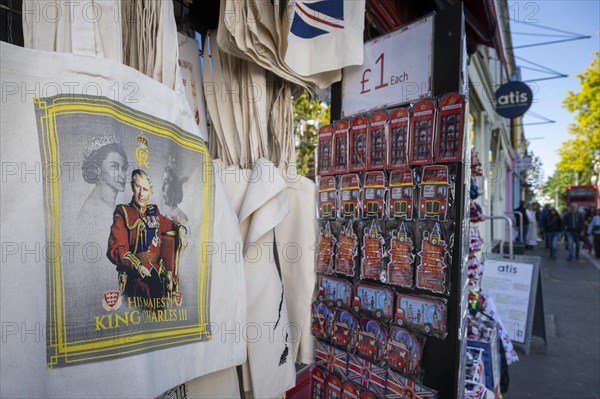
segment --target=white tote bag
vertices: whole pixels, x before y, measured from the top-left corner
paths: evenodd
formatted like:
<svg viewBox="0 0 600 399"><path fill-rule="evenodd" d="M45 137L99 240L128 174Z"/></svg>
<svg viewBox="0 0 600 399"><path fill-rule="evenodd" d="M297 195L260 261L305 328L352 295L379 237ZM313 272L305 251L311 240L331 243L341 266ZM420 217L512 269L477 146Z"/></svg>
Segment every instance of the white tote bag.
<svg viewBox="0 0 600 399"><path fill-rule="evenodd" d="M275 398L283 396L287 390L294 386L296 378L294 362L294 341L298 334L297 323L292 323L288 314L287 299L281 275L281 265L275 256L276 246L274 229L286 218L290 209L286 191L286 183L281 172L269 161L258 159L251 169L242 169L234 166L226 167L221 163L218 172L240 221L240 228L244 243L244 262L246 281L248 322L242 329L242 335L248 342L248 361L243 368L243 381L244 391L249 392L256 398Z"/></svg>
<svg viewBox="0 0 600 399"><path fill-rule="evenodd" d="M1 217L2 264L0 270L0 321L3 326L0 359L0 397L110 397L115 398L154 397L179 384L207 374L243 363L247 353L245 340L233 333L246 323L246 291L238 221L213 167L185 97L134 70L107 59L24 49L0 43L2 94L0 118L2 170L1 191ZM134 169L144 170L130 185ZM137 212L137 205L146 204L146 214ZM147 267L150 276L142 278L141 268Z"/></svg>

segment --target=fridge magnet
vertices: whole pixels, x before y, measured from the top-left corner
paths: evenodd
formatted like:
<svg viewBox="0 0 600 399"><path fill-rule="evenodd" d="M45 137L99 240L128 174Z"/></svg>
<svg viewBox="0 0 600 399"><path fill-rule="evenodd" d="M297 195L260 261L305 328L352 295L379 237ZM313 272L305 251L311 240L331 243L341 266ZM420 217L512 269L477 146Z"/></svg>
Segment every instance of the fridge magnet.
<svg viewBox="0 0 600 399"><path fill-rule="evenodd" d="M471 167L470 165L471 171L471 175L477 177L483 176L483 170L481 161L479 160L478 153L476 152L472 152L471 157Z"/></svg>
<svg viewBox="0 0 600 399"><path fill-rule="evenodd" d="M316 301L312 303L311 319L312 317L311 330L313 336L324 339L328 339L330 335L332 324L333 319L334 315L332 310L324 303L320 301Z"/></svg>
<svg viewBox="0 0 600 399"><path fill-rule="evenodd" d="M475 227L471 227L469 233L469 251L472 252L476 252L482 250L482 249L484 242L480 234L479 230Z"/></svg>
<svg viewBox="0 0 600 399"><path fill-rule="evenodd" d="M319 285L317 299L320 301L324 301L327 303L334 303L338 308L345 307L350 308L351 303L352 287L351 283L343 279L330 276L319 275Z"/></svg>
<svg viewBox="0 0 600 399"><path fill-rule="evenodd" d="M421 179L419 183L419 219L423 220L432 218L438 221L446 221L449 204L449 192L450 188L448 168L446 165L428 165L423 167L422 172Z"/></svg>
<svg viewBox="0 0 600 399"><path fill-rule="evenodd" d="M345 120L340 120L335 123L334 130L334 150L333 174L341 174L348 173L348 139L349 123Z"/></svg>
<svg viewBox="0 0 600 399"><path fill-rule="evenodd" d="M370 172L365 172L362 193L362 204L363 208L362 212L363 218L376 218L380 220L384 219L385 209L385 202L387 187L386 189L385 174L383 171L368 171Z"/></svg>
<svg viewBox="0 0 600 399"><path fill-rule="evenodd" d="M397 326L391 326L390 329L385 354L385 362L391 367L399 371L404 375L410 377L416 377L419 375L422 356L422 344L418 338L407 330Z"/></svg>
<svg viewBox="0 0 600 399"><path fill-rule="evenodd" d="M334 253L336 241L337 241L334 234L332 224L328 221L321 227L319 236L317 258L317 272L322 273L331 274L333 269L334 259Z"/></svg>
<svg viewBox="0 0 600 399"><path fill-rule="evenodd" d="M343 383L342 388L342 392L341 399L355 399L359 398L360 390L359 388L350 381L347 381Z"/></svg>
<svg viewBox="0 0 600 399"><path fill-rule="evenodd" d="M371 279L380 281L385 279L385 240L382 233L382 230L375 219L370 223L366 223L367 227L363 229L362 245L361 274L361 278L366 279Z"/></svg>
<svg viewBox="0 0 600 399"><path fill-rule="evenodd" d="M388 337L387 332L384 326L376 320L371 318L362 318L360 321L360 327L358 331L358 335L356 347L357 353L366 358L372 361L379 361L383 356Z"/></svg>
<svg viewBox="0 0 600 399"><path fill-rule="evenodd" d="M423 236L420 253L418 253L420 260L416 268L416 287L419 288L429 290L436 293L446 293L446 278L447 258L449 261L450 255L447 249L447 244L442 238L441 227L439 223L435 223L433 230L430 232L426 230L423 232Z"/></svg>
<svg viewBox="0 0 600 399"><path fill-rule="evenodd" d="M480 284L483 274L484 270L483 265L475 255L469 255L467 263L468 288L470 292L479 292L480 288Z"/></svg>
<svg viewBox="0 0 600 399"><path fill-rule="evenodd" d="M360 216L360 194L361 188L359 175L355 173L342 175L340 181L340 203L339 218L349 218L358 219Z"/></svg>
<svg viewBox="0 0 600 399"><path fill-rule="evenodd" d="M372 392L366 391L362 391L359 396L359 399L377 399L377 395L376 397Z"/></svg>
<svg viewBox="0 0 600 399"><path fill-rule="evenodd" d="M413 173L411 169L407 167L399 169L395 169L390 172L389 186L390 190L389 203L389 215L390 219L394 219L398 218L406 220L413 220L413 210L415 186L413 180Z"/></svg>
<svg viewBox="0 0 600 399"><path fill-rule="evenodd" d="M388 148L388 169L392 169L401 167L408 166L409 138L409 115L408 108L404 107L391 110L389 117L390 122L389 123L390 138Z"/></svg>
<svg viewBox="0 0 600 399"><path fill-rule="evenodd" d="M368 143L367 162L367 170L382 170L386 168L387 164L387 140L388 116L385 111L376 111L371 114L369 118Z"/></svg>
<svg viewBox="0 0 600 399"><path fill-rule="evenodd" d="M361 172L366 169L367 157L367 150L368 120L365 116L360 115L354 118L351 123L351 128L349 134L350 139L349 168L349 172Z"/></svg>
<svg viewBox="0 0 600 399"><path fill-rule="evenodd" d="M462 153L464 124L465 104L464 97L456 93L445 94L439 101L438 106L437 128L438 130L436 137L436 162L442 162L446 163L462 161L463 157Z"/></svg>
<svg viewBox="0 0 600 399"><path fill-rule="evenodd" d="M332 331L331 335L335 344L347 351L352 351L356 343L359 327L359 322L355 316L349 311L343 309L339 309L335 312Z"/></svg>
<svg viewBox="0 0 600 399"><path fill-rule="evenodd" d="M348 354L348 361L347 378L356 385L367 389L373 392L378 397L385 397L385 388L387 376L387 369L378 366L353 354Z"/></svg>
<svg viewBox="0 0 600 399"><path fill-rule="evenodd" d="M429 100L421 100L411 107L410 126L410 140L409 165L425 165L433 163L434 129L435 106L433 101Z"/></svg>
<svg viewBox="0 0 600 399"><path fill-rule="evenodd" d="M347 359L347 352L332 346L321 340L315 340L315 365L320 368L329 372L342 376L346 375Z"/></svg>
<svg viewBox="0 0 600 399"><path fill-rule="evenodd" d="M481 206L476 202L474 201L470 201L469 210L469 218L471 223L479 223L484 221L485 220L485 216L483 214Z"/></svg>
<svg viewBox="0 0 600 399"><path fill-rule="evenodd" d="M358 237L354 230L353 224L352 220L345 224L342 224L342 228L339 235L339 239L337 243L337 251L335 259L335 272L341 274L353 277L355 272L356 259L358 252Z"/></svg>
<svg viewBox="0 0 600 399"><path fill-rule="evenodd" d="M354 287L354 297L352 303L352 308L357 314L368 313L382 320L387 319L391 319L393 315L393 306L394 296L393 291L388 288L373 285L369 285L361 283L357 283Z"/></svg>
<svg viewBox="0 0 600 399"><path fill-rule="evenodd" d="M385 398L400 398L405 399L409 398L430 399L437 399L437 392L413 381L404 376L400 373L393 370L389 370L387 381L387 389Z"/></svg>
<svg viewBox="0 0 600 399"><path fill-rule="evenodd" d="M393 285L397 285L408 288L412 288L413 284L413 267L415 247L406 222L401 222L398 229L392 230L389 233L390 237L389 242L389 259L387 271L387 283Z"/></svg>
<svg viewBox="0 0 600 399"><path fill-rule="evenodd" d="M320 176L328 175L333 173L333 135L334 129L332 125L324 125L319 129L318 136L318 158L317 162L318 166L317 174Z"/></svg>
<svg viewBox="0 0 600 399"><path fill-rule="evenodd" d="M336 204L337 200L336 183L334 176L324 176L319 178L318 199L318 219L335 219L337 214L337 208Z"/></svg>
<svg viewBox="0 0 600 399"><path fill-rule="evenodd" d="M311 399L326 399L325 392L326 381L325 373L320 369L313 366L311 376L312 384L312 394Z"/></svg>
<svg viewBox="0 0 600 399"><path fill-rule="evenodd" d="M432 297L422 296L416 296L403 294L399 294L396 300L396 312L394 318L394 323L400 326L405 326L410 329L441 338L446 337L446 326L447 304L446 300Z"/></svg>
<svg viewBox="0 0 600 399"><path fill-rule="evenodd" d="M326 375L326 387L325 391L326 395L326 398L337 398L341 396L342 384L339 378L332 374Z"/></svg>
<svg viewBox="0 0 600 399"><path fill-rule="evenodd" d="M479 187L479 184L476 179L472 178L470 181L469 193L469 197L472 201L473 200L477 199L481 194Z"/></svg>

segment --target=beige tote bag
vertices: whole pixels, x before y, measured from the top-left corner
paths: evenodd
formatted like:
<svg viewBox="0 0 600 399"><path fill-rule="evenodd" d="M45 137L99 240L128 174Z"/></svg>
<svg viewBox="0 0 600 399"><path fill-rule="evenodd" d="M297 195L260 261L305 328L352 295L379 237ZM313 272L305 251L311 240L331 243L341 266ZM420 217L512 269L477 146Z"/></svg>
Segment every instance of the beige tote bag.
<svg viewBox="0 0 600 399"><path fill-rule="evenodd" d="M79 397L151 398L194 378L244 363L247 355L246 341L234 333L246 324L246 292L239 225L220 180L216 178L206 145L198 136L198 128L184 97L138 72L107 59L25 49L0 43L2 94L0 119L3 177L0 184L2 255L0 274L0 321L4 329L0 358L0 397ZM143 170L135 176L130 179L135 169Z"/></svg>

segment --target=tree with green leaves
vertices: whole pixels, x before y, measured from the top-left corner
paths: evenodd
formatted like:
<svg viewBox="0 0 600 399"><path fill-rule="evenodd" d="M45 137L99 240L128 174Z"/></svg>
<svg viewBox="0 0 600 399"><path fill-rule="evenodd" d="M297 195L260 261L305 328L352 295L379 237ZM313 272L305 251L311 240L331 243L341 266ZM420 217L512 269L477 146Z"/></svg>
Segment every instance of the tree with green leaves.
<svg viewBox="0 0 600 399"><path fill-rule="evenodd" d="M574 185L577 180L581 184L590 184L592 176L596 173L596 184L600 178L594 170L594 161L600 159L600 53L594 53L594 58L589 67L582 73L577 75L582 89L578 92L569 91L563 102L564 106L571 112L575 113L575 123L569 125L569 134L573 137L564 142L558 151L560 159L556 166L556 171L549 179L544 190L546 194L554 198L554 194L558 191L562 206L568 185Z"/></svg>
<svg viewBox="0 0 600 399"><path fill-rule="evenodd" d="M321 126L330 123L330 107L325 103L315 99L311 99L305 90L298 98L294 99L294 132L296 143L296 166L298 174L314 179L315 169L315 153L318 137L318 131Z"/></svg>

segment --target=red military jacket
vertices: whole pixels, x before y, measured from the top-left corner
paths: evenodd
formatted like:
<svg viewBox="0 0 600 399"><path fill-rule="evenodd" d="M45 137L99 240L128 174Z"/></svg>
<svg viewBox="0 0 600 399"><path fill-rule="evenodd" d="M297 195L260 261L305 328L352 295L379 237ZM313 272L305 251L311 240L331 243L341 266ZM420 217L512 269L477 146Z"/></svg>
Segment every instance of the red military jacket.
<svg viewBox="0 0 600 399"><path fill-rule="evenodd" d="M161 214L156 205L150 204L143 215L133 202L129 204L119 204L115 210L108 245L107 257L116 266L119 271L126 270L141 264L149 269L154 268L160 273L159 261L147 262L148 258L160 259L161 236L165 233L173 230L176 226L174 222Z"/></svg>

